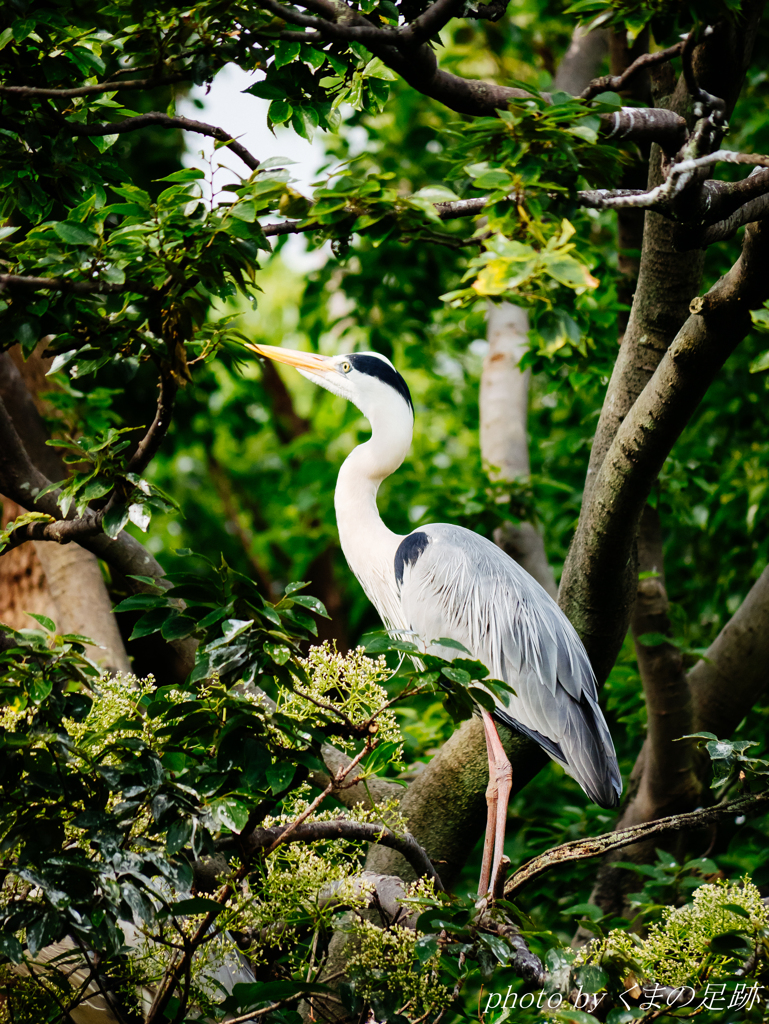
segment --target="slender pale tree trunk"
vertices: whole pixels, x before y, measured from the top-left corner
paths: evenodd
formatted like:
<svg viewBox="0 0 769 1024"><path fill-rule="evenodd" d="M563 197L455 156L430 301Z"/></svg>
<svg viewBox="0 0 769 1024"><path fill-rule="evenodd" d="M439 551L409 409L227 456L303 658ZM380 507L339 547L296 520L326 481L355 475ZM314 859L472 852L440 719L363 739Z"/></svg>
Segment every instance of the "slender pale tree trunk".
<svg viewBox="0 0 769 1024"><path fill-rule="evenodd" d="M489 302L487 317L487 334L489 346L482 370L480 392L480 448L483 462L492 481L499 483L512 482L530 475L528 436L528 406L530 370L521 370L520 362L528 347L528 317L526 311L508 301L496 304ZM542 538L531 522L514 523L507 521L494 532L494 542L533 576L554 599L557 595L557 588L552 570L547 560Z"/></svg>

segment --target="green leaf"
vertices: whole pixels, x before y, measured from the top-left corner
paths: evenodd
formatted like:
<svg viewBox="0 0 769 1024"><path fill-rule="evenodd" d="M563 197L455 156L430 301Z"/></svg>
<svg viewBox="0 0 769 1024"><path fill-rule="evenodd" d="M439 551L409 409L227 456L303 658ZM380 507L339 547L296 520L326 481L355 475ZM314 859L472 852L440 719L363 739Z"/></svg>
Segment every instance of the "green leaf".
<svg viewBox="0 0 769 1024"><path fill-rule="evenodd" d="M275 63L275 68L278 69L294 61L299 57L301 48L301 43L297 41L282 41L278 40L274 42Z"/></svg>
<svg viewBox="0 0 769 1024"><path fill-rule="evenodd" d="M567 1024L599 1024L598 1019L591 1014L575 1009L565 1009L555 1012L552 1019Z"/></svg>
<svg viewBox="0 0 769 1024"><path fill-rule="evenodd" d="M605 1024L630 1024L644 1014L639 1009L627 1010L617 1007L609 1011Z"/></svg>
<svg viewBox="0 0 769 1024"><path fill-rule="evenodd" d="M153 577L138 575L128 574L127 578L135 580L149 586L153 587L157 590L161 591L163 588L160 586L159 581L160 577Z"/></svg>
<svg viewBox="0 0 769 1024"><path fill-rule="evenodd" d="M291 120L292 126L298 134L309 141L312 141L313 135L319 124L319 116L317 110L313 107L308 105L304 105L299 107L294 107Z"/></svg>
<svg viewBox="0 0 769 1024"><path fill-rule="evenodd" d="M601 908L595 904L585 903L579 903L565 909L560 913L574 915L587 915L591 920L596 921L603 917L603 912Z"/></svg>
<svg viewBox="0 0 769 1024"><path fill-rule="evenodd" d="M415 953L421 965L423 965L438 952L438 939L436 935L429 934L427 935L422 935L417 941L415 945Z"/></svg>
<svg viewBox="0 0 769 1024"><path fill-rule="evenodd" d="M30 687L30 697L35 704L40 704L44 702L51 693L53 686L53 680L42 677L38 677L32 680Z"/></svg>
<svg viewBox="0 0 769 1024"><path fill-rule="evenodd" d="M284 589L285 596L291 596L300 590L305 588L310 584L307 582L299 581L295 581L288 584Z"/></svg>
<svg viewBox="0 0 769 1024"><path fill-rule="evenodd" d="M157 916L171 916L176 917L198 915L206 915L212 913L219 915L225 908L224 905L206 897L196 896L175 903L170 905L167 910L161 911Z"/></svg>
<svg viewBox="0 0 769 1024"><path fill-rule="evenodd" d="M390 82L394 82L398 80L398 76L378 58L374 58L364 68L362 74L364 78L376 78Z"/></svg>
<svg viewBox="0 0 769 1024"><path fill-rule="evenodd" d="M256 219L256 204L251 200L244 200L236 203L230 208L229 212L231 216L239 220L249 223L253 223Z"/></svg>
<svg viewBox="0 0 769 1024"><path fill-rule="evenodd" d="M197 168L186 168L172 173L164 177L152 180L160 182L189 182L206 178L205 172Z"/></svg>
<svg viewBox="0 0 769 1024"><path fill-rule="evenodd" d="M750 913L743 906L732 903L723 904L723 909L728 911L748 920L750 920Z"/></svg>
<svg viewBox="0 0 769 1024"><path fill-rule="evenodd" d="M95 245L98 241L98 236L89 230L81 224L64 221L60 222L54 224L54 230L57 236L69 244L82 245Z"/></svg>
<svg viewBox="0 0 769 1024"><path fill-rule="evenodd" d="M283 762L279 762L268 767L265 772L266 777L272 793L276 795L288 787L294 776L296 769L295 765Z"/></svg>
<svg viewBox="0 0 769 1024"><path fill-rule="evenodd" d="M193 828L191 819L186 818L175 821L169 828L166 840L166 849L169 855L173 855L179 853L189 842L192 836Z"/></svg>
<svg viewBox="0 0 769 1024"><path fill-rule="evenodd" d="M182 639L187 637L194 633L197 627L195 620L190 617L185 615L177 614L166 618L160 630L162 636L165 640L170 641Z"/></svg>
<svg viewBox="0 0 769 1024"><path fill-rule="evenodd" d="M282 981L241 983L236 984L233 988L233 1008L237 1008L242 1011L249 1011L261 1004L267 1004L287 998L302 992L321 993L329 991L328 985L289 980Z"/></svg>
<svg viewBox="0 0 769 1024"><path fill-rule="evenodd" d="M434 644L460 651L472 657L472 653L460 642L449 638L442 637L437 640L433 641Z"/></svg>
<svg viewBox="0 0 769 1024"><path fill-rule="evenodd" d="M308 595L299 595L297 596L292 596L291 600L295 603L310 610L316 614L329 619L330 617L323 603L316 598Z"/></svg>
<svg viewBox="0 0 769 1024"><path fill-rule="evenodd" d="M575 982L587 992L591 994L595 994L606 988L610 980L607 972L598 965L589 964L581 967L575 972Z"/></svg>
<svg viewBox="0 0 769 1024"><path fill-rule="evenodd" d="M274 124L282 124L290 119L293 111L292 106L284 98L273 100L270 106L268 114L269 120Z"/></svg>
<svg viewBox="0 0 769 1024"><path fill-rule="evenodd" d="M711 952L724 956L737 957L743 960L753 954L753 943L744 935L735 931L730 931L713 937L710 941L710 948Z"/></svg>
<svg viewBox="0 0 769 1024"><path fill-rule="evenodd" d="M749 370L751 374L763 372L769 369L769 349L750 364ZM762 311L765 312L769 312L769 311Z"/></svg>
<svg viewBox="0 0 769 1024"><path fill-rule="evenodd" d="M136 594L130 596L119 603L113 610L115 612L156 609L168 607L168 598L162 595L148 594Z"/></svg>
<svg viewBox="0 0 769 1024"><path fill-rule="evenodd" d="M150 635L160 630L166 620L176 614L175 610L171 607L165 607L152 610L141 616L136 623L128 640L138 639L145 636Z"/></svg>
<svg viewBox="0 0 769 1024"><path fill-rule="evenodd" d="M508 944L501 938L495 935L480 933L478 937L483 944L489 948L499 962L504 965L509 962L511 954L511 950Z"/></svg>
<svg viewBox="0 0 769 1024"><path fill-rule="evenodd" d="M291 656L290 648L283 644L279 644L267 642L263 646L264 651L278 664L282 665L286 663Z"/></svg>
<svg viewBox="0 0 769 1024"><path fill-rule="evenodd" d="M21 944L14 935L6 933L0 933L0 953L8 957L14 963L18 964L22 962L23 956L23 950Z"/></svg>
<svg viewBox="0 0 769 1024"><path fill-rule="evenodd" d="M56 634L56 627L53 620L43 615L34 613L25 613L34 619L46 629L49 633Z"/></svg>
<svg viewBox="0 0 769 1024"><path fill-rule="evenodd" d="M247 823L249 816L249 808L247 804L233 797L224 797L209 804L208 808L214 820L218 825L236 833L241 832Z"/></svg>
<svg viewBox="0 0 769 1024"><path fill-rule="evenodd" d="M453 666L446 666L441 669L441 674L453 682L465 687L472 683L472 678L468 672L460 668Z"/></svg>

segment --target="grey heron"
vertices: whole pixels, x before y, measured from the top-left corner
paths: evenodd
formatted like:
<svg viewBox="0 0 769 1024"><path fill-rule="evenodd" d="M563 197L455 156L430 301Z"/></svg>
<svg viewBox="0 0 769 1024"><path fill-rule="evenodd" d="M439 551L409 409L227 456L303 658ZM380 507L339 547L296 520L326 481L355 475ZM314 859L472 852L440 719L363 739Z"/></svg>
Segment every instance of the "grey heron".
<svg viewBox="0 0 769 1024"><path fill-rule="evenodd" d="M248 348L266 358L291 365L310 381L354 403L371 424L371 438L354 449L340 468L335 494L335 508L341 545L347 562L388 629L413 631L427 650L451 659L457 652L434 642L438 638L458 641L490 670L492 677L506 681L515 691L502 702L496 696L493 715L481 708L489 762L488 817L479 895L493 890L503 852L507 805L512 785L512 769L496 729L495 720L533 739L576 780L594 802L607 809L618 805L623 786L611 737L598 702L595 677L586 652L574 628L556 603L530 575L492 542L462 527L439 523L420 527L403 537L391 531L381 519L375 498L381 482L399 468L411 447L414 419L413 405L407 383L387 358L377 353L356 353L330 357L277 347L248 344Z"/></svg>

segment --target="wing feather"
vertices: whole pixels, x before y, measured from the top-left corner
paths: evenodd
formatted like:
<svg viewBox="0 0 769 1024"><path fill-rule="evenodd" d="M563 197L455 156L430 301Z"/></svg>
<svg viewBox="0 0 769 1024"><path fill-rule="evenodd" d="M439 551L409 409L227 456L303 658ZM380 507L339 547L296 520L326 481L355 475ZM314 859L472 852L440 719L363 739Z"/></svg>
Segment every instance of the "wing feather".
<svg viewBox="0 0 769 1024"><path fill-rule="evenodd" d="M623 788L611 737L598 703L595 678L585 649L567 617L537 582L493 543L469 530L446 524L435 524L420 528L419 554L405 562L401 558L400 603L406 625L436 652L452 658L456 652L432 643L442 637L459 641L488 667L493 677L503 679L517 691L502 703L495 697L497 720L532 737L579 782L594 802L607 807L616 806ZM416 551L414 533L404 540L405 550Z"/></svg>

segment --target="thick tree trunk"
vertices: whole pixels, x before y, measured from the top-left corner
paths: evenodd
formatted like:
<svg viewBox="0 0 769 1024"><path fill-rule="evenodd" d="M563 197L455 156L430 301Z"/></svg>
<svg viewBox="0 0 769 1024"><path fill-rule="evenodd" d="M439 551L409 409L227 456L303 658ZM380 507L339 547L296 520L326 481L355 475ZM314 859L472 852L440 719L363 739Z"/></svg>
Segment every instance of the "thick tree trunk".
<svg viewBox="0 0 769 1024"><path fill-rule="evenodd" d="M9 594L4 603L26 611L37 611L37 607L22 607L29 598L46 605L48 614L61 633L75 633L90 637L97 646L88 649L89 656L112 672L130 672L130 664L112 610L112 604L95 555L76 544L62 545L44 542L33 542L0 558L0 589ZM66 477L66 471L54 448L46 445L48 436L39 413L43 403L40 394L51 387L45 376L49 362L33 355L25 364L14 349L15 360L7 353L0 356L0 397L36 466L49 478L56 480ZM17 574L19 558L24 562L28 573L22 579ZM36 594L26 593L26 585L35 580Z"/></svg>
<svg viewBox="0 0 769 1024"><path fill-rule="evenodd" d="M58 612L55 602L48 588L44 570L32 544L25 544L9 552L0 559L0 621L14 629L32 628L35 624L26 613L36 613L56 620ZM24 511L12 501L2 498L2 528Z"/></svg>
<svg viewBox="0 0 769 1024"><path fill-rule="evenodd" d="M703 255L700 251L679 253L674 246L674 224L651 212L646 215L640 271L630 318L607 391L591 453L580 520L561 580L561 603L586 644L599 677L604 679L615 659L628 628L635 593L636 569L632 553L640 510L632 517L623 509L620 522L614 522L618 512L606 490L596 486L608 454L626 417L637 403L688 316L690 303L700 288ZM731 113L751 57L763 0L749 6L738 26L723 24L693 51L694 72L701 86L725 99L727 116ZM682 75L669 102L661 95L654 101L686 117L690 126L694 123L690 96ZM619 530L626 536L620 552L597 570L592 556L603 544L602 536ZM654 145L650 159L649 186L662 181L661 151Z"/></svg>

